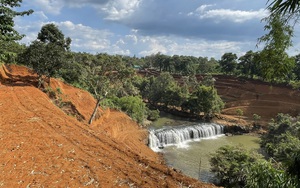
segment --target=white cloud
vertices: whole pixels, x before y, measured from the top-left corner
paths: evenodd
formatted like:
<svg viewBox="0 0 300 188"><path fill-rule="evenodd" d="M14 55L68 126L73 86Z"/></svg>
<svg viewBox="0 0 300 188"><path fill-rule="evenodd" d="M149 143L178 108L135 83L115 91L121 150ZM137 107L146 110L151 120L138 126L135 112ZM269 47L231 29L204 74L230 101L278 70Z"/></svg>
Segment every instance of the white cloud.
<svg viewBox="0 0 300 188"><path fill-rule="evenodd" d="M49 13L55 15L61 14L60 13L60 12L64 5L64 2L61 0L30 0L32 1L26 3L30 3L33 6L37 8L42 9L44 12Z"/></svg>
<svg viewBox="0 0 300 188"><path fill-rule="evenodd" d="M75 24L70 21L65 21L63 22L56 23L56 24L63 32L66 37L70 37L73 41L72 40L71 46L72 50L77 51L82 51L95 53L103 51L109 51L111 43L110 38L113 34L110 32L106 30L102 30L94 29L88 26L86 26L82 24Z"/></svg>
<svg viewBox="0 0 300 188"><path fill-rule="evenodd" d="M215 21L213 22L218 22L221 20L229 20L237 23L241 23L246 21L248 20L257 19L261 19L267 16L267 12L265 9L261 9L254 11L255 10L247 11L240 10L220 9L209 9L208 11L208 8L214 6L212 5L203 5L199 7L193 12L191 12L187 15L191 16L194 15L200 18L201 19L211 19Z"/></svg>
<svg viewBox="0 0 300 188"><path fill-rule="evenodd" d="M118 20L123 19L130 16L139 6L141 0L112 0L110 1L102 7L101 6L101 10L105 12L107 15L106 19L109 20Z"/></svg>

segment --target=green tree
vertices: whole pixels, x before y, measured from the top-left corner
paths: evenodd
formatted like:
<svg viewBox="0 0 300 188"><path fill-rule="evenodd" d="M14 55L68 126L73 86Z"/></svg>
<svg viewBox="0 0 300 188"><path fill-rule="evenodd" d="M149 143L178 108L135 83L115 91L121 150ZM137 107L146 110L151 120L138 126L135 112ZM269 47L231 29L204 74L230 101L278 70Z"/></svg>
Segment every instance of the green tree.
<svg viewBox="0 0 300 188"><path fill-rule="evenodd" d="M266 43L263 49L260 53L262 75L264 79L271 81L279 80L283 80L287 78L291 72L295 64L294 59L289 57L285 51L292 45L291 37L293 36L293 31L291 27L287 25L284 25L284 21L279 15L275 15L264 20L268 22L265 26L265 30L270 31L259 39L259 43Z"/></svg>
<svg viewBox="0 0 300 188"><path fill-rule="evenodd" d="M255 74L256 76L259 69L258 64L256 61L255 56L258 54L254 52L250 50L251 51L246 52L246 54L242 56L238 59L239 61L238 68L241 72L245 76L253 78L254 76Z"/></svg>
<svg viewBox="0 0 300 188"><path fill-rule="evenodd" d="M253 117L254 123L256 126L258 122L261 118L262 117L257 114L253 114Z"/></svg>
<svg viewBox="0 0 300 188"><path fill-rule="evenodd" d="M282 166L277 164L277 165L276 169L275 166L272 162L264 160L258 160L257 162L253 163L254 164L249 167L246 177L246 188L294 188L298 187L298 184L295 178L294 178L287 173Z"/></svg>
<svg viewBox="0 0 300 188"><path fill-rule="evenodd" d="M205 117L210 118L216 113L219 113L224 106L223 102L217 93L217 91L214 87L210 86L199 85L192 93L189 98L187 102L188 103L184 103L184 108L186 108L190 109L190 112L194 114L198 114L202 112L203 112Z"/></svg>
<svg viewBox="0 0 300 188"><path fill-rule="evenodd" d="M223 54L220 61L219 62L222 71L227 74L233 74L235 72L237 65L237 55L233 53L226 53L224 54Z"/></svg>
<svg viewBox="0 0 300 188"><path fill-rule="evenodd" d="M226 145L221 147L213 154L210 160L211 167L211 171L215 173L220 180L222 185L226 187L242 187L246 185L247 177L247 173L252 164L256 162L261 156L256 153L247 151L241 147L237 147Z"/></svg>
<svg viewBox="0 0 300 188"><path fill-rule="evenodd" d="M41 30L38 34L38 35L37 39L44 43L48 44L49 43L55 44L64 48L67 50L71 49L70 48L71 40L71 38L67 37L66 39L64 35L58 28L55 24L51 23L43 26L42 26Z"/></svg>
<svg viewBox="0 0 300 188"><path fill-rule="evenodd" d="M21 54L19 59L19 63L27 65L31 67L38 75L38 81L39 79L38 86L39 88L44 81L43 76L44 76L50 80L50 77L54 76L63 66L63 64L66 60L66 50L68 47L65 43L60 42L64 40L64 35L58 29L54 24L47 24L41 28L41 31L38 36L37 40L32 42L30 46ZM68 39L68 46L71 43L71 39ZM43 34L44 37L41 37L41 33Z"/></svg>
<svg viewBox="0 0 300 188"><path fill-rule="evenodd" d="M175 95L178 90L178 86L173 77L167 72L163 72L165 73L161 73L157 78L152 78L152 80L147 87L146 96L150 103L155 104L162 103L167 106L168 104L173 105L175 105L170 101L174 100L172 98L173 93Z"/></svg>
<svg viewBox="0 0 300 188"><path fill-rule="evenodd" d="M24 51L26 47L25 45L22 45L15 41L8 41L0 40L0 47L1 45L0 52L0 61L4 62L5 63L16 63L18 55Z"/></svg>
<svg viewBox="0 0 300 188"><path fill-rule="evenodd" d="M54 44L46 44L42 42L38 41L35 41L19 56L18 61L19 63L24 64L32 68L38 75L38 89L43 84L44 80L44 76L49 79L50 77L54 76L57 71L61 68L63 63L65 60L65 56L64 49L60 46L58 46Z"/></svg>
<svg viewBox="0 0 300 188"><path fill-rule="evenodd" d="M20 7L21 6L22 0L1 0L0 3L0 41L2 40L7 41L11 41L20 40L23 36L24 35L20 35L13 27L14 27L14 17L19 16L29 15L33 13L33 10L22 11L20 12L15 10L16 7Z"/></svg>
<svg viewBox="0 0 300 188"><path fill-rule="evenodd" d="M145 121L147 111L146 108L145 104L141 98L137 96L123 96L125 97L117 98L115 100L116 106L120 107L121 110L128 114L131 118L139 123L142 123L144 119Z"/></svg>
<svg viewBox="0 0 300 188"><path fill-rule="evenodd" d="M297 19L299 18L300 2L299 0L274 0L270 2L270 0L266 1L269 3L268 8L272 14L270 15L272 16L278 14L279 14L286 17L287 20L293 19Z"/></svg>
<svg viewBox="0 0 300 188"><path fill-rule="evenodd" d="M133 70L125 66L125 65L118 56L110 56L107 54L97 54L92 60L87 62L85 76L85 82L88 87L88 90L93 94L97 101L96 105L89 121L89 124L91 124L95 117L97 112L98 107L103 99L116 96L124 86L125 80L129 78L133 75Z"/></svg>
<svg viewBox="0 0 300 188"><path fill-rule="evenodd" d="M212 57L209 61L207 57L199 57L198 60L198 66L196 70L196 73L199 74L204 74L217 72L216 69L216 68L218 64L218 62L213 58Z"/></svg>
<svg viewBox="0 0 300 188"><path fill-rule="evenodd" d="M300 81L300 54L299 54L294 57L295 59L295 68L293 70L294 76L295 74L296 79Z"/></svg>

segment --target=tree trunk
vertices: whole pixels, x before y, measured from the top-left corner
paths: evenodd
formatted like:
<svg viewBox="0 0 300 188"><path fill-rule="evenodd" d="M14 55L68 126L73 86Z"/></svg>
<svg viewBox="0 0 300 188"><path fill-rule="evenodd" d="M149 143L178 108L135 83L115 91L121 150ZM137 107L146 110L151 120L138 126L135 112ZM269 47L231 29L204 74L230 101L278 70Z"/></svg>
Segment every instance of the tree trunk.
<svg viewBox="0 0 300 188"><path fill-rule="evenodd" d="M91 117L88 123L91 124L92 124L92 122L96 115L98 107L99 106L102 99L98 99L95 107L92 115L91 116Z"/></svg>

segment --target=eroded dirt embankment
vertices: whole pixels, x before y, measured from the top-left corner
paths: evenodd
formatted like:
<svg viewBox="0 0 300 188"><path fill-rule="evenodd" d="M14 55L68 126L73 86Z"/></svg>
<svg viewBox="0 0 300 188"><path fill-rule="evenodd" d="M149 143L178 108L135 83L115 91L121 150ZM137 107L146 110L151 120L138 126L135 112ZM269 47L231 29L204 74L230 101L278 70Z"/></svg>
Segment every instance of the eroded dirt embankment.
<svg viewBox="0 0 300 188"><path fill-rule="evenodd" d="M123 113L107 110L101 110L101 117L90 126L86 122L94 109L95 101L89 93L69 86L55 79L51 79L51 87L55 90L59 88L62 100L66 101L75 108L75 115L71 113L67 115L62 109L58 108L46 94L37 88L36 75L32 73L25 67L12 65L0 67L0 175L0 187L130 187L179 187L183 186L202 187L214 187L213 185L205 184L183 175L163 164L160 157L144 144L144 140L147 133ZM76 113L80 114L82 118L78 120Z"/></svg>
<svg viewBox="0 0 300 188"><path fill-rule="evenodd" d="M300 111L300 91L285 85L272 84L257 80L246 79L238 78L231 76L219 75L214 76L216 81L215 83L218 93L225 102L225 108L222 112L222 114L224 121L220 121L221 123L226 124L241 124L248 125L254 123L253 114L261 116L262 118L257 122L265 126L273 118L275 118L278 113L291 114L289 115L295 116L299 115ZM241 109L243 112L242 116L237 116L237 109Z"/></svg>

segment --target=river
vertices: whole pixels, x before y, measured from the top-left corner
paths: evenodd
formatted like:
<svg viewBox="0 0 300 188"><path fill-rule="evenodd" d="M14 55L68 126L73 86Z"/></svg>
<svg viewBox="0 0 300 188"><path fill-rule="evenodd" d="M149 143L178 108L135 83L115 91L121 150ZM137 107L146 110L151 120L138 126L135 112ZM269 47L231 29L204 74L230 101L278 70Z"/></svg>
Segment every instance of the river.
<svg viewBox="0 0 300 188"><path fill-rule="evenodd" d="M243 145L244 148L258 150L259 148L259 143L260 139L256 136L247 135L231 136L226 136L223 134L219 134L215 135L208 135L208 137L200 139L195 139L192 141L185 141L179 144L170 144L164 145L163 149L153 148L156 151L162 152L165 160L168 165L180 170L187 175L205 182L215 182L214 174L210 170L210 163L209 165L210 154L216 151L220 147L226 145ZM203 124L200 122L190 121L186 120L166 114L162 114L162 116L159 120L155 122L151 128L153 130L159 130L165 127L168 130L175 127L175 131L176 130L182 131L182 127L196 127ZM213 131L213 133L218 133L218 131ZM181 138L185 136L179 136Z"/></svg>

